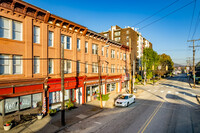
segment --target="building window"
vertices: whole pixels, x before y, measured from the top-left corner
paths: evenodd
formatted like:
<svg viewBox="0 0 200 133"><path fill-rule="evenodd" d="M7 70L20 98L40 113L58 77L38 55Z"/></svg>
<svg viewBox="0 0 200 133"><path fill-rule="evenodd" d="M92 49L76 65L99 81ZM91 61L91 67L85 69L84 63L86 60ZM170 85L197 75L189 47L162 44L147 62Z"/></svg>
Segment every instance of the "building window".
<svg viewBox="0 0 200 133"><path fill-rule="evenodd" d="M10 56L8 55L0 55L0 74L2 75L6 74L10 74L11 72L10 73L11 65L11 61L9 60Z"/></svg>
<svg viewBox="0 0 200 133"><path fill-rule="evenodd" d="M128 31L127 29L126 34L129 34L129 30Z"/></svg>
<svg viewBox="0 0 200 133"><path fill-rule="evenodd" d="M122 53L120 53L120 59L122 59Z"/></svg>
<svg viewBox="0 0 200 133"><path fill-rule="evenodd" d="M71 46L72 42L71 41L71 37L69 36L61 35L61 43L63 43L64 47L64 49L67 49L71 50Z"/></svg>
<svg viewBox="0 0 200 133"><path fill-rule="evenodd" d="M77 61L77 68L76 66L77 70L77 73L80 73L80 61Z"/></svg>
<svg viewBox="0 0 200 133"><path fill-rule="evenodd" d="M11 24L9 19L1 17L0 20L0 37L5 38L11 39L11 35L10 37L11 31L10 33L11 29Z"/></svg>
<svg viewBox="0 0 200 133"><path fill-rule="evenodd" d="M129 46L129 42L127 42L127 46Z"/></svg>
<svg viewBox="0 0 200 133"><path fill-rule="evenodd" d="M36 26L34 26L34 43L38 43L39 45L40 41L40 27Z"/></svg>
<svg viewBox="0 0 200 133"><path fill-rule="evenodd" d="M98 73L98 64L96 63L92 63L92 73Z"/></svg>
<svg viewBox="0 0 200 133"><path fill-rule="evenodd" d="M65 74L72 73L72 62L69 60L64 60L64 72Z"/></svg>
<svg viewBox="0 0 200 133"><path fill-rule="evenodd" d="M80 51L81 45L80 47L81 43L79 37L77 40L77 50Z"/></svg>
<svg viewBox="0 0 200 133"><path fill-rule="evenodd" d="M98 54L98 46L96 44L92 44L92 54Z"/></svg>
<svg viewBox="0 0 200 133"><path fill-rule="evenodd" d="M49 39L48 45L49 47L53 47L53 43L54 33L50 31L49 32L49 36L48 41Z"/></svg>
<svg viewBox="0 0 200 133"><path fill-rule="evenodd" d="M22 41L22 23L17 21L13 21L13 20L2 17L0 17L0 36L1 38L5 38L17 40ZM12 30L11 28L12 26Z"/></svg>
<svg viewBox="0 0 200 133"><path fill-rule="evenodd" d="M53 59L49 59L48 66L48 72L49 74L53 74L54 73L53 70L54 64L53 63Z"/></svg>
<svg viewBox="0 0 200 133"><path fill-rule="evenodd" d="M115 41L119 42L120 41L120 37L116 37L115 40Z"/></svg>
<svg viewBox="0 0 200 133"><path fill-rule="evenodd" d="M111 66L111 73L115 73L115 65L113 63Z"/></svg>
<svg viewBox="0 0 200 133"><path fill-rule="evenodd" d="M106 57L108 57L108 47L106 50Z"/></svg>
<svg viewBox="0 0 200 133"><path fill-rule="evenodd" d="M88 42L85 42L85 53L88 53Z"/></svg>
<svg viewBox="0 0 200 133"><path fill-rule="evenodd" d="M129 36L126 36L126 39L129 40Z"/></svg>
<svg viewBox="0 0 200 133"><path fill-rule="evenodd" d="M13 28L13 39L16 40L22 41L22 23L17 21L13 21L13 26L12 24Z"/></svg>
<svg viewBox="0 0 200 133"><path fill-rule="evenodd" d="M120 36L120 31L116 32L115 31L115 36Z"/></svg>
<svg viewBox="0 0 200 133"><path fill-rule="evenodd" d="M102 71L101 71L103 74L104 70L104 64L102 64L101 68L102 66Z"/></svg>
<svg viewBox="0 0 200 133"><path fill-rule="evenodd" d="M123 60L126 60L126 53L124 53L123 56Z"/></svg>
<svg viewBox="0 0 200 133"><path fill-rule="evenodd" d="M34 60L34 74L40 73L40 61L39 57L36 57L35 55Z"/></svg>
<svg viewBox="0 0 200 133"><path fill-rule="evenodd" d="M22 74L22 63L21 59L22 57L23 56L15 55L12 57L9 55L0 55L0 74ZM11 61L10 58L12 58L12 59Z"/></svg>
<svg viewBox="0 0 200 133"><path fill-rule="evenodd" d="M85 73L88 73L88 63L86 61L85 66Z"/></svg>
<svg viewBox="0 0 200 133"><path fill-rule="evenodd" d="M15 55L13 57L13 74L22 74L22 65L21 56Z"/></svg>
<svg viewBox="0 0 200 133"><path fill-rule="evenodd" d="M115 58L115 50L111 50L111 58Z"/></svg>
<svg viewBox="0 0 200 133"><path fill-rule="evenodd" d="M102 47L102 56L104 56L104 47Z"/></svg>
<svg viewBox="0 0 200 133"><path fill-rule="evenodd" d="M120 66L120 73L122 73L122 66Z"/></svg>

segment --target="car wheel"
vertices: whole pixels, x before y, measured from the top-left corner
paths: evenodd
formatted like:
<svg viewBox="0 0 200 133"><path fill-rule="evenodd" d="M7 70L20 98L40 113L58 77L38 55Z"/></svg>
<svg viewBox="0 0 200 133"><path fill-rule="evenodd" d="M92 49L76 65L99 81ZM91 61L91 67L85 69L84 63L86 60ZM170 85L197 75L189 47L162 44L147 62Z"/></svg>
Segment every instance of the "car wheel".
<svg viewBox="0 0 200 133"><path fill-rule="evenodd" d="M126 106L127 108L129 105L129 101Z"/></svg>
<svg viewBox="0 0 200 133"><path fill-rule="evenodd" d="M135 98L134 101L133 103L135 103Z"/></svg>

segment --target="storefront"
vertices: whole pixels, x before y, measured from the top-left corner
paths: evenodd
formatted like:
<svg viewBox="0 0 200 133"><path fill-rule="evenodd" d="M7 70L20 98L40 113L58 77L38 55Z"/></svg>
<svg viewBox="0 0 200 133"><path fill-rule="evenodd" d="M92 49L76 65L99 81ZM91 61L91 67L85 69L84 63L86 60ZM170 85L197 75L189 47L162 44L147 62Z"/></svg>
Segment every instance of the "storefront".
<svg viewBox="0 0 200 133"><path fill-rule="evenodd" d="M65 94L64 99L65 101L69 101L69 99L73 102L77 103L78 104L83 104L84 102L83 96L84 90L83 91L84 86L83 81L84 78L83 77L79 77L78 79L74 77L75 78L65 78L64 82ZM60 109L61 107L62 98L61 87L61 79L49 79L47 85L48 83L48 90L47 94L48 107L49 105L48 109Z"/></svg>
<svg viewBox="0 0 200 133"><path fill-rule="evenodd" d="M44 92L43 85L44 84L34 83L32 80L31 84L23 84L23 81L19 86L18 84L14 85L12 85L12 87L5 88L1 87L0 96L0 126L2 127L4 122L6 121L13 120L19 121L20 119L20 115L31 114L36 114L42 111L43 100L42 102Z"/></svg>
<svg viewBox="0 0 200 133"><path fill-rule="evenodd" d="M129 74L125 74L127 75L123 75L122 78L122 91L128 91L129 89L129 81L130 77L129 79Z"/></svg>

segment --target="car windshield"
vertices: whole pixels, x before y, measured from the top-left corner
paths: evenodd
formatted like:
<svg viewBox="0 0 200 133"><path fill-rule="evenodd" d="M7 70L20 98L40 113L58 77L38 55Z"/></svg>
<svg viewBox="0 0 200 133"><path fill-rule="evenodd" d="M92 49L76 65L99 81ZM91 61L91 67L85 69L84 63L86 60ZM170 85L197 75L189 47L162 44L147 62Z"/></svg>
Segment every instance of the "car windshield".
<svg viewBox="0 0 200 133"><path fill-rule="evenodd" d="M128 99L128 96L120 96L119 100L120 99Z"/></svg>

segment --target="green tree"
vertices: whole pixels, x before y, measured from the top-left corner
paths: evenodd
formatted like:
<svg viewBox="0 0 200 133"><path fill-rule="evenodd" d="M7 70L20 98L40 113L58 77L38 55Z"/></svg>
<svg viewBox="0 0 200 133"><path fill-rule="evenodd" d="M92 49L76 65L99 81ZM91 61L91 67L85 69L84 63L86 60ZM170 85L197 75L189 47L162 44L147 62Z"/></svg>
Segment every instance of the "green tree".
<svg viewBox="0 0 200 133"><path fill-rule="evenodd" d="M170 73L174 70L173 69L174 64L170 56L165 54L159 55L160 57L160 59L161 71L158 72L162 75Z"/></svg>
<svg viewBox="0 0 200 133"><path fill-rule="evenodd" d="M159 65L159 57L157 53L157 51L156 53L153 49L149 48L145 48L143 51L143 58L142 62L143 66L146 66L146 73L147 79L151 79L153 77L153 73L152 69L154 65L154 70L156 70L158 65Z"/></svg>

